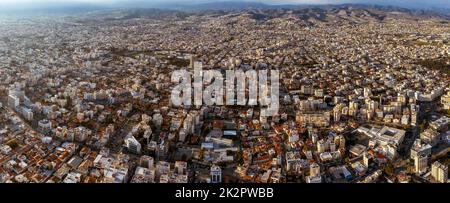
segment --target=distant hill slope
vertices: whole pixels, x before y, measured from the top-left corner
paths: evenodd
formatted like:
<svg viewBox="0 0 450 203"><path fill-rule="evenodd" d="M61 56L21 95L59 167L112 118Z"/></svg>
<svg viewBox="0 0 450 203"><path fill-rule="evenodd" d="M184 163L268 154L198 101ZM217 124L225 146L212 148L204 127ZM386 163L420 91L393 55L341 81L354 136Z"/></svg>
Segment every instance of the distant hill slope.
<svg viewBox="0 0 450 203"><path fill-rule="evenodd" d="M353 17L372 17L379 20L383 19L387 13L393 13L409 15L421 17L436 17L450 19L450 10L441 8L431 10L409 9L393 6L386 6L362 4L351 4L329 5L293 5L289 4L281 5L271 5L262 3L248 2L224 1L217 1L219 2L214 2L198 4L176 5L162 7L167 9L171 9L189 12L204 11L230 11L253 10L265 10L269 13L274 11L267 11L268 10L293 10L299 13L303 12L305 15L302 17L307 18L311 17L320 19L323 18L325 13L331 14L334 13L342 16L345 15Z"/></svg>
<svg viewBox="0 0 450 203"><path fill-rule="evenodd" d="M443 23L448 23L450 16L440 13L432 11L417 10L413 10L389 6L379 6L355 4L333 5L307 6L286 6L280 5L274 6L257 3L245 3L237 5L231 2L219 2L215 3L201 4L201 6L196 6L192 5L192 9L186 8L182 10L176 9L176 7L172 7L173 10L161 9L121 9L114 11L109 10L94 12L96 16L97 20L101 20L101 15L106 20L117 20L139 18L164 19L177 19L175 18L183 19L191 15L227 15L231 14L238 15L245 15L245 18L249 18L254 20L261 21L277 18L281 18L286 17L309 23L314 23L314 21L328 22L339 21L359 22L370 21L383 21L388 18L426 19L433 18L438 19L442 19Z"/></svg>

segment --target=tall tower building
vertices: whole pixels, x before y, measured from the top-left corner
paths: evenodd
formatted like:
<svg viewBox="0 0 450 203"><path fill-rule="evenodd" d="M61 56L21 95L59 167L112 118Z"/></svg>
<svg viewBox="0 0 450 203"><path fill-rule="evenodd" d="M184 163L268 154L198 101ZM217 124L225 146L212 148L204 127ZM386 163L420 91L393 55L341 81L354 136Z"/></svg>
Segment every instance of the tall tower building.
<svg viewBox="0 0 450 203"><path fill-rule="evenodd" d="M426 156L420 156L416 157L414 162L415 168L415 172L420 175L425 173L427 170L428 157Z"/></svg>
<svg viewBox="0 0 450 203"><path fill-rule="evenodd" d="M314 163L310 165L310 175L311 177L315 177L320 176L320 166L316 163Z"/></svg>
<svg viewBox="0 0 450 203"><path fill-rule="evenodd" d="M364 166L368 168L369 166L369 159L368 154L366 151L363 156L363 160Z"/></svg>
<svg viewBox="0 0 450 203"><path fill-rule="evenodd" d="M435 180L440 183L447 183L448 181L448 166L447 166L436 161L432 164L431 173L431 174L434 179Z"/></svg>
<svg viewBox="0 0 450 203"><path fill-rule="evenodd" d="M346 145L346 141L343 135L341 135L339 141L339 148L341 149L345 149Z"/></svg>
<svg viewBox="0 0 450 203"><path fill-rule="evenodd" d="M318 153L322 153L325 152L326 148L325 144L326 146L326 144L324 140L321 140L317 142L317 151Z"/></svg>
<svg viewBox="0 0 450 203"><path fill-rule="evenodd" d="M219 166L213 165L210 170L211 182L212 183L221 183L222 181L222 171L220 167Z"/></svg>
<svg viewBox="0 0 450 203"><path fill-rule="evenodd" d="M321 183L322 181L320 171L320 166L316 163L314 163L310 165L310 175L306 177L306 182L309 183Z"/></svg>
<svg viewBox="0 0 450 203"><path fill-rule="evenodd" d="M196 58L194 55L190 55L190 62L189 69L193 69L192 70L194 69L194 65Z"/></svg>

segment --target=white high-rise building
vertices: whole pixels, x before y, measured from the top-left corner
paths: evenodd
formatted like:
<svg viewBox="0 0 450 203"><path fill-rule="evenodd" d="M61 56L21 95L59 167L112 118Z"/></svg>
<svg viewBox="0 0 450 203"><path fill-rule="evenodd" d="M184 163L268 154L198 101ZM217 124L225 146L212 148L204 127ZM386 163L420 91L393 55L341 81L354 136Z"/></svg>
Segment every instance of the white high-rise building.
<svg viewBox="0 0 450 203"><path fill-rule="evenodd" d="M431 174L434 179L435 180L440 183L447 183L448 181L448 166L447 166L436 161L432 164L431 173Z"/></svg>
<svg viewBox="0 0 450 203"><path fill-rule="evenodd" d="M373 95L372 94L371 88L365 87L363 91L364 97L367 98Z"/></svg>
<svg viewBox="0 0 450 203"><path fill-rule="evenodd" d="M410 156L413 160L418 156L430 156L431 154L431 150L432 146L428 144L424 143L419 139L416 139L411 148Z"/></svg>
<svg viewBox="0 0 450 203"><path fill-rule="evenodd" d="M140 154L141 150L141 145L131 133L130 134L129 133L125 139L125 144L129 151L134 152L132 153Z"/></svg>
<svg viewBox="0 0 450 203"><path fill-rule="evenodd" d="M368 154L366 151L363 156L363 162L365 167L368 168L369 166L369 159Z"/></svg>
<svg viewBox="0 0 450 203"><path fill-rule="evenodd" d="M332 141L329 145L330 151L332 152L336 151L336 144L333 142Z"/></svg>
<svg viewBox="0 0 450 203"><path fill-rule="evenodd" d="M314 163L310 165L310 176L316 177L314 176L320 176L320 166L316 163Z"/></svg>
<svg viewBox="0 0 450 203"><path fill-rule="evenodd" d="M324 140L321 140L317 142L317 151L318 153L322 153L325 152L326 144Z"/></svg>
<svg viewBox="0 0 450 203"><path fill-rule="evenodd" d="M211 181L209 182L214 183L221 183L222 181L222 170L219 166L215 165L213 165L210 170Z"/></svg>
<svg viewBox="0 0 450 203"><path fill-rule="evenodd" d="M22 107L22 113L25 118L29 121L33 120L34 116L33 118L33 113L32 109L24 107Z"/></svg>
<svg viewBox="0 0 450 203"><path fill-rule="evenodd" d="M311 136L312 142L315 143L316 143L318 139L318 135L315 133L314 132Z"/></svg>
<svg viewBox="0 0 450 203"><path fill-rule="evenodd" d="M46 133L50 132L52 128L52 124L49 120L45 119L38 122L38 129L44 133Z"/></svg>
<svg viewBox="0 0 450 203"><path fill-rule="evenodd" d="M12 108L14 109L19 106L20 102L19 98L16 96L11 94L9 95L8 96L8 105Z"/></svg>
<svg viewBox="0 0 450 203"><path fill-rule="evenodd" d="M342 135L340 135L335 137L338 137L339 143L339 149L345 149L345 137Z"/></svg>
<svg viewBox="0 0 450 203"><path fill-rule="evenodd" d="M415 172L420 175L425 173L427 171L428 157L426 156L419 156L415 158L414 162L415 168Z"/></svg>
<svg viewBox="0 0 450 203"><path fill-rule="evenodd" d="M314 163L310 165L310 175L306 177L306 182L309 183L321 183L322 181L320 171L320 166L316 163Z"/></svg>

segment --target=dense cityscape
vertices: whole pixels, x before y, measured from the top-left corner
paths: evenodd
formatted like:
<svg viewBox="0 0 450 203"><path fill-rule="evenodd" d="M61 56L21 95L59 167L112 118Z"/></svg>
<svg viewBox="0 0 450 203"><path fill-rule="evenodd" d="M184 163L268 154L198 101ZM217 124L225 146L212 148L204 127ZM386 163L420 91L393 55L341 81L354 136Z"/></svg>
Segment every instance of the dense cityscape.
<svg viewBox="0 0 450 203"><path fill-rule="evenodd" d="M94 11L81 14L50 14L31 17L0 17L0 183L448 183L450 137L450 19L440 15L370 7L331 6L326 8L265 9L189 12L149 9L102 11ZM193 72L194 63L202 63L204 70L280 70L280 108L276 116L262 117L260 106L241 105L189 106L173 106L170 99L171 91L176 84L171 81L171 72L182 69Z"/></svg>

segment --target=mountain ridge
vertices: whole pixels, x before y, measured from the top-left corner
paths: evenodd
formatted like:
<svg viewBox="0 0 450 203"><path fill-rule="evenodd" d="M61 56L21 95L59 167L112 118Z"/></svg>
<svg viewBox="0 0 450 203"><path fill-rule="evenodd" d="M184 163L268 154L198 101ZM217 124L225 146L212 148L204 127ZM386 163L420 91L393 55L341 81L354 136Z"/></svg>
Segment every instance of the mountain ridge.
<svg viewBox="0 0 450 203"><path fill-rule="evenodd" d="M152 5L142 5L137 2L125 6L117 5L102 6L94 4L83 4L79 3L75 4L69 4L55 5L45 8L36 9L28 8L23 8L19 11L29 13L35 12L40 14L49 13L74 13L81 12L102 11L106 12L109 10L121 9L119 10L140 10L141 14L144 10L153 9L186 12L227 11L265 10L290 10L315 9L330 11L334 9L369 9L378 10L384 12L398 12L405 13L417 16L430 17L438 17L446 19L450 19L450 9L442 8L437 8L432 10L428 9L412 9L395 6L371 4L358 4L354 3L338 4L306 4L302 5L290 4L269 4L257 2L218 1L217 2L197 3L185 3L187 4L172 3L162 4L158 6ZM10 12L14 13L14 10L5 12Z"/></svg>

